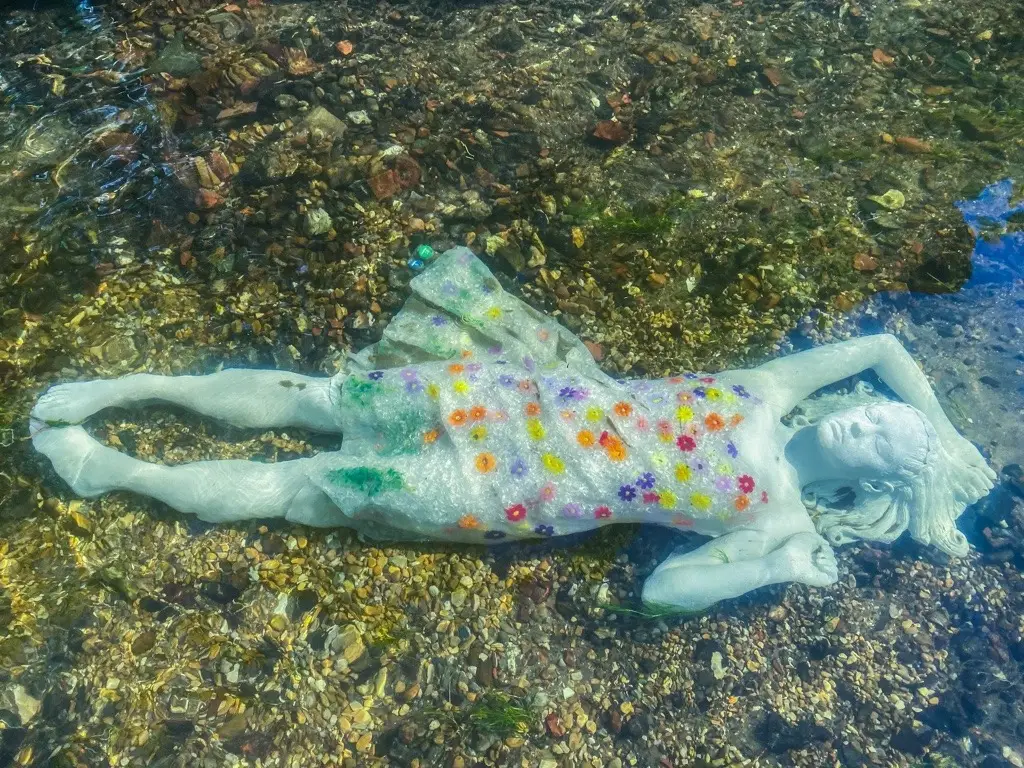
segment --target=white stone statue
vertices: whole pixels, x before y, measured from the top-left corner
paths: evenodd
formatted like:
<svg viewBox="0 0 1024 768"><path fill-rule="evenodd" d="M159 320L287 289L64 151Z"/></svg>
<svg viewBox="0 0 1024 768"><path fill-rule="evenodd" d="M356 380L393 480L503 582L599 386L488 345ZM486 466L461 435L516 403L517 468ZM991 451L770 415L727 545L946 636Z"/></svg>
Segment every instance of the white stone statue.
<svg viewBox="0 0 1024 768"><path fill-rule="evenodd" d="M613 380L600 370L582 342L557 323L508 294L468 248L447 250L412 281L413 295L385 330L383 340L351 358L345 371L327 379L276 371L231 369L204 376L169 377L145 374L54 386L41 397L32 412L33 443L77 494L88 497L123 489L156 498L178 510L216 523L275 517L313 526L348 526L371 538L487 542L567 534L611 523L653 523L715 537L697 550L672 554L645 581L642 599L650 606L696 611L766 584L794 581L823 587L838 580L833 545L860 539L891 542L908 529L915 539L960 557L969 547L956 518L991 488L995 475L976 448L954 429L914 360L891 335L870 336L794 354L751 369L650 380ZM156 402L172 403L239 426L263 429L293 427L343 434L340 451L274 464L240 460L208 461L171 467L139 461L98 443L78 424L103 408ZM873 396L865 390L807 400L815 391L871 368L904 402ZM782 420L801 404L826 413L784 424Z"/></svg>

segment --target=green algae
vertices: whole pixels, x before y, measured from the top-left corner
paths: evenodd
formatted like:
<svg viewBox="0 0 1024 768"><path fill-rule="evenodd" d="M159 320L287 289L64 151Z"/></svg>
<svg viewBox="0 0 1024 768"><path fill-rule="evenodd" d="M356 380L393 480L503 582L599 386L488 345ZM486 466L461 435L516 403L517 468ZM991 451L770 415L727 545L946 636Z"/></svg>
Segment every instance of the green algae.
<svg viewBox="0 0 1024 768"><path fill-rule="evenodd" d="M401 490L404 486L404 481L401 474L393 469L381 470L369 467L355 467L335 470L328 473L327 477L334 484L354 489L365 494L371 498L385 492Z"/></svg>

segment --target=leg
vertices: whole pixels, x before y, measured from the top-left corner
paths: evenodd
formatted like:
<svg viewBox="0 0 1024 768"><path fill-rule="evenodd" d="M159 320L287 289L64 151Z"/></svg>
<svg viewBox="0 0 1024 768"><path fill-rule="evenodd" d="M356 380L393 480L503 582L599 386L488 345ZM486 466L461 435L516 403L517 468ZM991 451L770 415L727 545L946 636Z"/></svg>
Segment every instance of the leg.
<svg viewBox="0 0 1024 768"><path fill-rule="evenodd" d="M241 427L268 428L292 426L327 432L339 432L338 415L331 397L338 382L334 379L309 377L291 373L268 370L230 369L205 376L165 376L137 374L114 379L65 384L52 387L41 397L31 413L34 418L47 422L79 423L92 414L106 407L125 406L153 401L168 402Z"/></svg>
<svg viewBox="0 0 1024 768"><path fill-rule="evenodd" d="M41 428L33 436L34 447L50 459L57 473L81 496L91 497L115 490L128 490L160 500L180 512L192 514L207 522L227 522L263 518L284 517L295 522L326 526L345 525L345 517L308 478L311 463L318 459L302 459L272 464L241 460L206 461L172 467L148 463L129 457L99 443L78 426L61 428Z"/></svg>
<svg viewBox="0 0 1024 768"><path fill-rule="evenodd" d="M721 600L733 598L764 585L792 581L818 586L833 584L838 578L837 566L833 552L825 540L815 533L808 531L792 534L779 545L779 539L758 531L738 531L716 539L692 552L669 556L644 582L642 601L652 606L677 608L687 612L699 612Z"/></svg>

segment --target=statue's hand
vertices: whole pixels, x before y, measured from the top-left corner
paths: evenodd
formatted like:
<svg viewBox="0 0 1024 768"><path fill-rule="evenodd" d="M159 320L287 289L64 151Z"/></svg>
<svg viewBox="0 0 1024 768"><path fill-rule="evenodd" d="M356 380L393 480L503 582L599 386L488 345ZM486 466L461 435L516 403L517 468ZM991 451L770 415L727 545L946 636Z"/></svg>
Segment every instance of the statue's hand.
<svg viewBox="0 0 1024 768"><path fill-rule="evenodd" d="M980 452L969 440L959 436L952 441L947 442L944 446L952 461L950 468L960 492L962 502L967 506L985 496L992 487L997 476Z"/></svg>

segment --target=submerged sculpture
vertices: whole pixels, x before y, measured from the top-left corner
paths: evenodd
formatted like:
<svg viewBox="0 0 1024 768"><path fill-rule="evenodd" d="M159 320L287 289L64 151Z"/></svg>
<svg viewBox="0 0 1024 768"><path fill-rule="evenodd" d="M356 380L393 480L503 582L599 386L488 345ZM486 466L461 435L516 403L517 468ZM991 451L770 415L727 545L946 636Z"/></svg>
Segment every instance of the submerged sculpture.
<svg viewBox="0 0 1024 768"><path fill-rule="evenodd" d="M955 521L966 507L986 494L996 476L975 447L955 431L913 359L891 335L870 336L802 352L750 369L649 380L613 380L600 370L583 344L566 329L502 290L496 279L467 248L454 248L412 281L413 295L387 328L383 340L351 358L348 369L330 379L259 370L226 370L207 376L164 377L146 374L55 386L42 396L32 412L33 442L76 493L87 497L124 489L159 499L178 510L214 522L276 517L314 526L348 526L374 538L453 540L484 543L517 538L558 536L612 523L654 523L715 537L697 550L672 554L644 583L643 599L647 604L695 611L766 584L795 581L823 587L838 580L832 545L860 538L891 542L904 532L957 557L969 548ZM263 428L294 426L344 435L340 451L274 464L232 460L168 467L139 461L101 445L76 424L104 407L166 401L239 426ZM829 413L786 426L782 419L819 389L871 368L905 403L857 392L814 400Z"/></svg>

